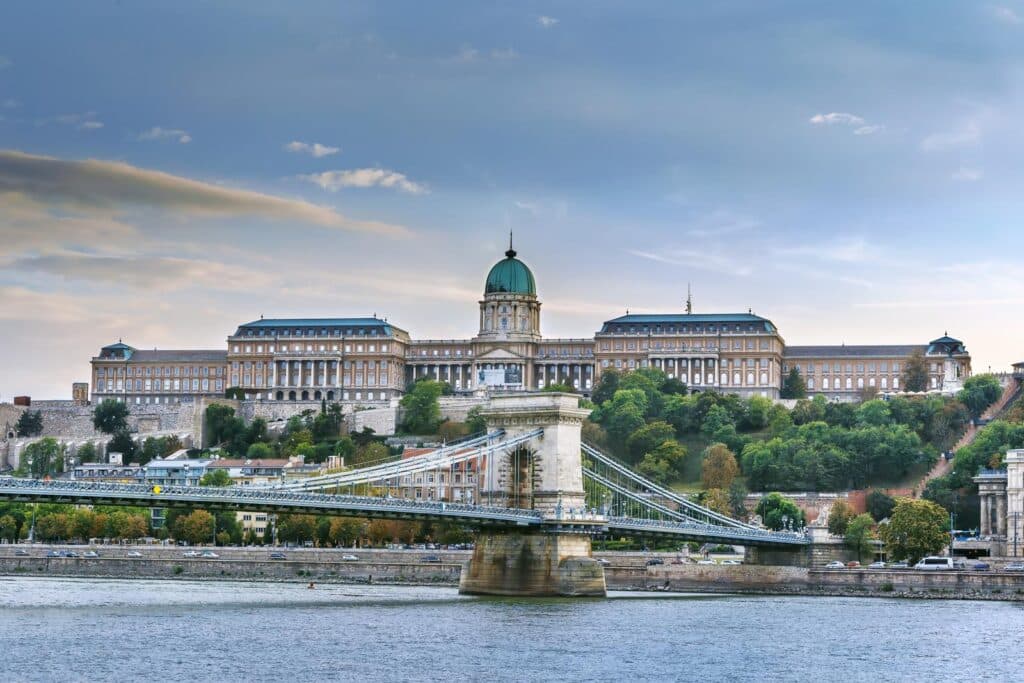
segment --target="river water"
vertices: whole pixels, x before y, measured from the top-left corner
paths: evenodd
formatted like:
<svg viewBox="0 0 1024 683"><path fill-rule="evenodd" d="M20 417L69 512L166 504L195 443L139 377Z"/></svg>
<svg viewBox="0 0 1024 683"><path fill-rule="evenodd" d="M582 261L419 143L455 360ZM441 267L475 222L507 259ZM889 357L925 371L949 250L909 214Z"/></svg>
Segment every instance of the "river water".
<svg viewBox="0 0 1024 683"><path fill-rule="evenodd" d="M168 681L580 681L823 681L1024 680L1024 603L809 597L711 596L617 593L604 600L534 600L461 597L453 588L329 585L216 582L23 578L0 577L0 681L120 681L130 679Z"/></svg>

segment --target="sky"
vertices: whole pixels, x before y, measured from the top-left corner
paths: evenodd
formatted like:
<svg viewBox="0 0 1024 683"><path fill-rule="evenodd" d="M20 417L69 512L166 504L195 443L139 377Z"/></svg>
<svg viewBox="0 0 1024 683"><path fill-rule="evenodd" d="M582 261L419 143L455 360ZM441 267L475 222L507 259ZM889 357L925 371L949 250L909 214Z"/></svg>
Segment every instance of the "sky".
<svg viewBox="0 0 1024 683"><path fill-rule="evenodd" d="M0 402L24 393L37 398L70 398L71 382L89 379L89 358L118 338L138 348L223 348L237 325L261 317L379 315L420 338L466 338L475 334L484 279L514 231L515 249L536 274L545 336L590 337L605 320L630 312L681 312L691 285L695 312L755 312L774 321L788 344L924 343L946 332L966 342L976 371L1004 370L1023 357L1024 251L1024 0L985 2L578 2L133 2L95 1L0 4L0 341Z"/></svg>

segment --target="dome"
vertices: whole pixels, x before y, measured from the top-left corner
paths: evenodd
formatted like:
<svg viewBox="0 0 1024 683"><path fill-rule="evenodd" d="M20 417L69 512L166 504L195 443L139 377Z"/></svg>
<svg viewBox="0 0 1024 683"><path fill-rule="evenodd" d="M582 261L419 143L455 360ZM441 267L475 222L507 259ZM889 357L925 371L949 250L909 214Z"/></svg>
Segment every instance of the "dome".
<svg viewBox="0 0 1024 683"><path fill-rule="evenodd" d="M516 252L510 248L506 253L506 258L493 266L487 277L485 287L485 294L498 293L508 293L536 295L536 288L533 275L529 268L521 261L515 258Z"/></svg>

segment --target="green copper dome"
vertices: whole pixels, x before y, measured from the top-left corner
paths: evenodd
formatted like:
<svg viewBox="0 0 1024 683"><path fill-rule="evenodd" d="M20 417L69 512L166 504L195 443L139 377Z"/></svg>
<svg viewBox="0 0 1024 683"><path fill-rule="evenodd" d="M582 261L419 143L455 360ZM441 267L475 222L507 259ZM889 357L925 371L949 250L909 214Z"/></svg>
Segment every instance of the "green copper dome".
<svg viewBox="0 0 1024 683"><path fill-rule="evenodd" d="M506 258L493 266L486 279L485 294L496 293L510 293L536 295L536 288L533 275L529 268L521 261L515 258L516 252L510 248L506 253Z"/></svg>

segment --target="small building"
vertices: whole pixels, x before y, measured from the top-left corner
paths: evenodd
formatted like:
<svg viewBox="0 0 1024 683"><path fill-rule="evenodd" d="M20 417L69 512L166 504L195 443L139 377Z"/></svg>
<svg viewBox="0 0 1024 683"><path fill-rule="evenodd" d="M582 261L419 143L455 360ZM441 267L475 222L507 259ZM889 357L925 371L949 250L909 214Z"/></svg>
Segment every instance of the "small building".
<svg viewBox="0 0 1024 683"><path fill-rule="evenodd" d="M73 480L91 482L101 482L131 484L139 484L145 481L145 471L144 467L136 463L125 465L117 463L82 463L74 467L71 474Z"/></svg>
<svg viewBox="0 0 1024 683"><path fill-rule="evenodd" d="M169 459L157 458L149 462L145 467L145 483L153 485L170 486L198 486L201 479L212 461L201 459Z"/></svg>
<svg viewBox="0 0 1024 683"><path fill-rule="evenodd" d="M471 504L479 500L479 478L477 474L477 460L469 460L455 463L444 468L402 476L397 483L400 497L412 500L425 501L442 501ZM402 455L403 460L422 457L434 452L434 448L407 448ZM469 453L469 449L457 453Z"/></svg>

